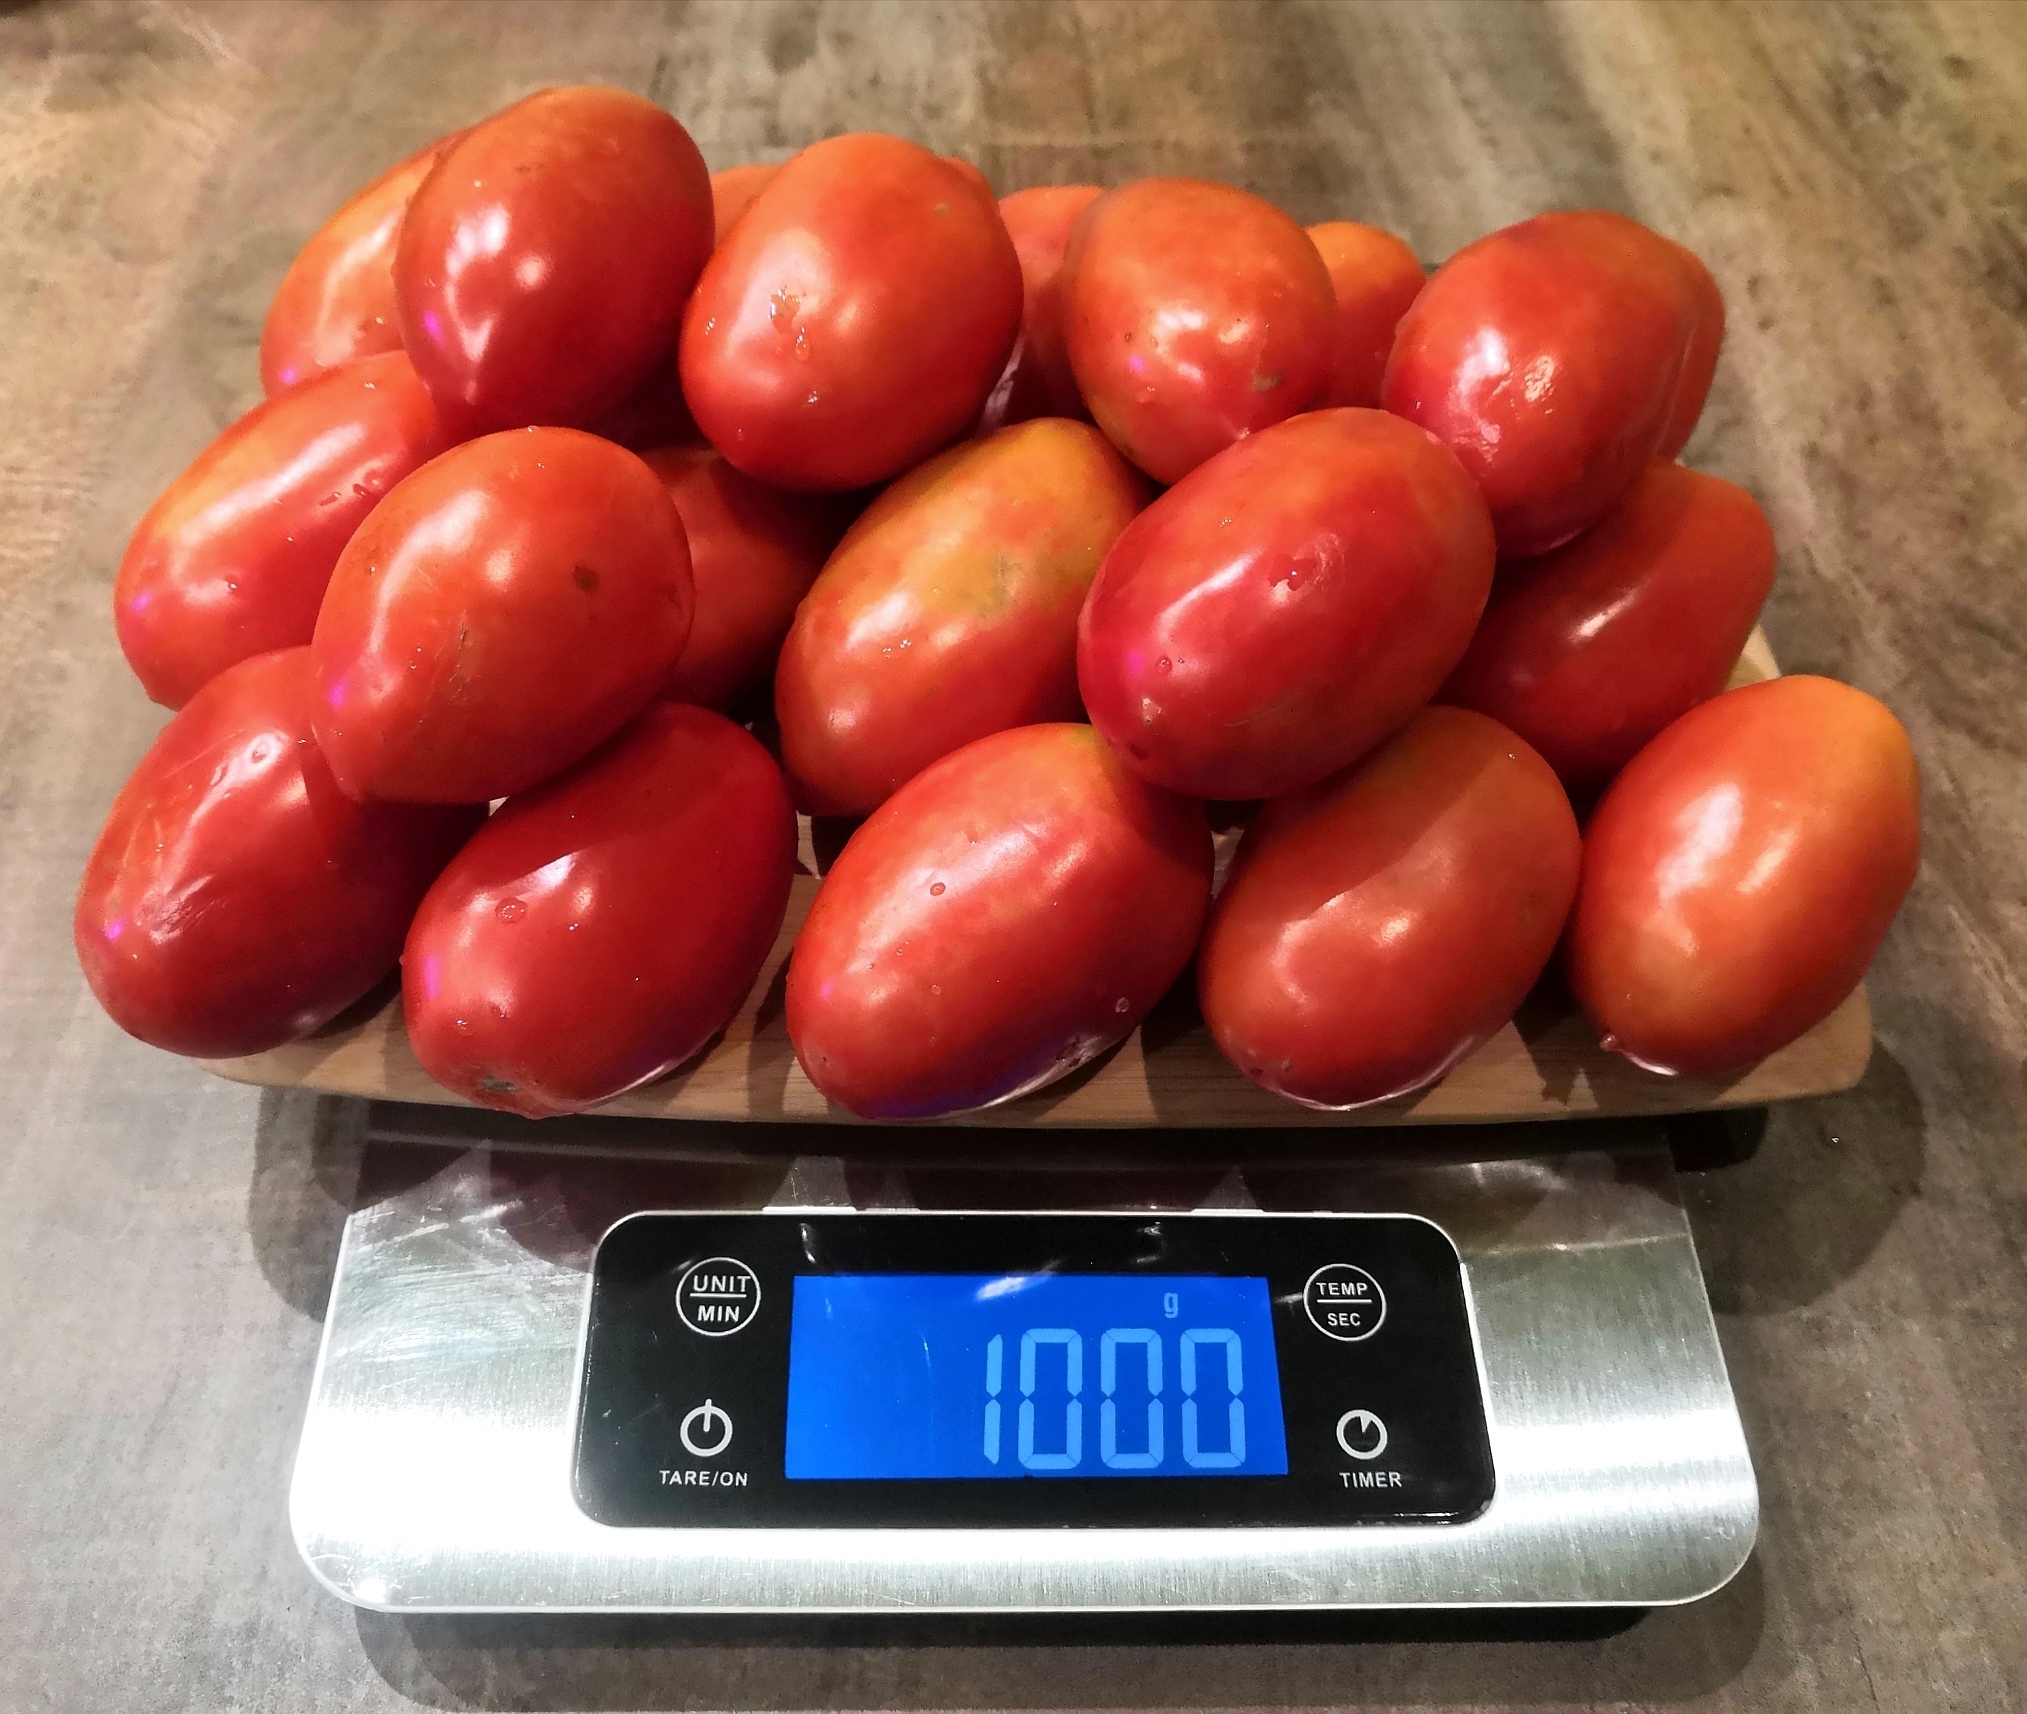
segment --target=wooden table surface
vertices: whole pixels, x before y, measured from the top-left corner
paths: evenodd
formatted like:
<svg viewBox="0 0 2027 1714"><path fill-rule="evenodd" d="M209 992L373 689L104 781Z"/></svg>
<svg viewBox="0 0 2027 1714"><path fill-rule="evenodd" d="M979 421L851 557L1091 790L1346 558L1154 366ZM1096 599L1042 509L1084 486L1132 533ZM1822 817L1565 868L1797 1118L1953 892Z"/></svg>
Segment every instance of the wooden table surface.
<svg viewBox="0 0 2027 1714"><path fill-rule="evenodd" d="M1983 1711L2027 1708L2027 1151L2027 662L2027 7L1934 5L1007 3L221 5L0 0L0 1089L0 1707L62 1709L1527 1707ZM121 1038L94 1009L65 932L74 880L109 797L160 721L120 666L107 601L122 541L149 497L256 395L255 340L266 297L297 244L350 187L420 142L546 82L597 79L652 93L688 123L714 166L774 157L835 130L887 127L976 159L1002 188L1172 170L1236 179L1310 220L1351 215L1395 227L1429 257L1544 206L1608 206L1641 216L1700 250L1727 292L1732 333L1692 462L1751 487L1776 523L1783 563L1766 626L1787 669L1828 671L1886 698L1911 728L1926 773L1927 861L1871 983L1879 1050L1858 1090L1725 1132L1688 1190L1762 1488L1765 1517L1754 1562L1717 1598L1612 1626L1342 1622L786 1631L626 1620L528 1622L356 1615L310 1583L286 1537L286 1481L367 1110L354 1103L233 1087Z"/></svg>

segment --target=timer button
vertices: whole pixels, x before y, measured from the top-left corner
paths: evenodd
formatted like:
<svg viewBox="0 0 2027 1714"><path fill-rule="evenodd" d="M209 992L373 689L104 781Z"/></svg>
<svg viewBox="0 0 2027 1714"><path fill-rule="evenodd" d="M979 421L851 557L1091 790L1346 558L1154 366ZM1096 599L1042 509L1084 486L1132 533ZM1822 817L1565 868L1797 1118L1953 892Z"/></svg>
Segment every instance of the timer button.
<svg viewBox="0 0 2027 1714"><path fill-rule="evenodd" d="M1343 1451L1354 1460L1367 1461L1377 1458L1385 1451L1388 1444L1388 1433L1383 1421L1372 1412L1362 1409L1345 1411L1336 1424L1336 1438Z"/></svg>
<svg viewBox="0 0 2027 1714"><path fill-rule="evenodd" d="M679 1276L675 1287L677 1312L685 1327L705 1337L724 1337L738 1332L754 1321L761 1299L760 1282L752 1269L742 1261L732 1257L716 1256L690 1262Z"/></svg>
<svg viewBox="0 0 2027 1714"><path fill-rule="evenodd" d="M1306 1313L1318 1331L1340 1342L1357 1342L1368 1338L1382 1326L1386 1312L1385 1296L1374 1276L1353 1264L1339 1263L1319 1267L1308 1279L1302 1296Z"/></svg>

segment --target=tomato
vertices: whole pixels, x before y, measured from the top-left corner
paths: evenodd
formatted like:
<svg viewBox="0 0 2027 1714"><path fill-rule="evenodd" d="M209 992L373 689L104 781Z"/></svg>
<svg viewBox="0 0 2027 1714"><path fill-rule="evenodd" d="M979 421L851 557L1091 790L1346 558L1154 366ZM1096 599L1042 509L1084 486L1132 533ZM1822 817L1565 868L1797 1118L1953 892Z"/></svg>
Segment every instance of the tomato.
<svg viewBox="0 0 2027 1714"><path fill-rule="evenodd" d="M684 300L713 244L712 195L703 159L683 126L650 102L617 89L582 87L541 91L472 128L447 149L412 200L403 222L394 267L402 340L440 407L473 432L535 424L585 425L626 398L673 347Z"/></svg>
<svg viewBox="0 0 2027 1714"><path fill-rule="evenodd" d="M685 312L680 350L683 390L701 429L734 465L765 482L793 489L846 490L892 477L963 432L1000 372L1018 329L1021 299L1020 263L996 211L950 162L898 138L866 133L811 144L783 166L714 253Z"/></svg>
<svg viewBox="0 0 2027 1714"><path fill-rule="evenodd" d="M779 164L754 163L736 166L711 175L715 230L714 244L719 243L779 170Z"/></svg>
<svg viewBox="0 0 2027 1714"><path fill-rule="evenodd" d="M1725 308L1721 292L1705 264L1688 248L1671 243L1691 315L1691 326L1681 370L1657 454L1664 459L1676 458L1688 441L1698 421L1714 377L1724 333Z"/></svg>
<svg viewBox="0 0 2027 1714"><path fill-rule="evenodd" d="M310 734L314 690L307 649L295 648L240 661L206 686L167 725L121 790L86 865L74 914L74 945L92 991L120 1028L152 1045L189 1056L232 1057L264 1051L314 1031L368 992L393 967L412 913L434 877L485 816L480 808L355 803L340 792Z"/></svg>
<svg viewBox="0 0 2027 1714"><path fill-rule="evenodd" d="M1664 1074L1712 1075L1750 1065L1800 1036L1833 1011L1858 984L1916 874L1920 844L1919 773L1905 732L1887 708L1862 692L1817 676L1792 676L1733 690L1686 713L1633 759L1610 788L1587 825L1582 878L1564 955L1571 987L1606 1048Z"/></svg>
<svg viewBox="0 0 2027 1714"><path fill-rule="evenodd" d="M1071 230L1084 209L1105 193L1099 186L1040 186L1001 198L998 206L1019 258L1023 277L1023 310L1020 336L980 416L980 433L1041 416L1088 418L1089 414L1070 367L1063 340L1063 262Z"/></svg>
<svg viewBox="0 0 2027 1714"><path fill-rule="evenodd" d="M455 449L414 474L375 509L339 558L312 643L320 696L315 732L341 785L355 795L421 801L479 801L521 792L579 758L638 713L662 685L681 653L691 623L693 588L684 530L659 478L634 454L580 431L542 427L488 436Z"/></svg>
<svg viewBox="0 0 2027 1714"><path fill-rule="evenodd" d="M663 690L668 697L709 707L723 707L741 692L772 679L775 660L796 609L843 530L834 505L770 489L739 472L709 447L663 449L643 455L650 468L661 478L683 524L689 548L695 592L694 622L679 659Z"/></svg>
<svg viewBox="0 0 2027 1714"><path fill-rule="evenodd" d="M1631 486L1660 447L1682 375L1693 319L1675 246L1633 221L1606 212L1548 213L1494 233L1464 248L1436 271L1400 324L1383 387L1384 407L1425 427L1454 451L1486 495L1503 555L1535 555L1562 544L1596 520Z"/></svg>
<svg viewBox="0 0 2027 1714"><path fill-rule="evenodd" d="M1118 539L1102 567L1081 617L1077 676L1092 721L1140 773L1173 790L1221 800L1263 797L1308 785L1354 760L1404 723L1432 695L1465 649L1492 582L1494 549L1484 504L1452 455L1415 427L1380 412L1345 409L1313 413L1263 431L1225 451L1154 502Z"/></svg>
<svg viewBox="0 0 2027 1714"><path fill-rule="evenodd" d="M1550 959L1577 885L1582 846L1575 816L1553 772L1531 748L1496 722L1470 711L1433 706L1360 764L1318 784L1268 803L1247 830L1206 932L1197 967L1202 1012L1223 1053L1253 1082L1315 1108L1352 1109L1438 1081L1509 1020Z"/></svg>
<svg viewBox="0 0 2027 1714"><path fill-rule="evenodd" d="M894 483L859 520L800 606L777 667L775 700L783 757L803 806L815 813L866 814L930 762L986 734L1017 725L1077 719L1076 646L1078 615L1102 557L1147 500L1146 484L1093 427L1053 417L1024 423L952 449Z"/></svg>
<svg viewBox="0 0 2027 1714"><path fill-rule="evenodd" d="M1158 481L1171 484L1232 442L1322 402L1334 360L1336 306L1330 276L1307 233L1273 205L1234 187L1184 178L1149 178L1109 191L1081 215L1068 246L1063 316L1065 346L1077 384L1094 418L1123 453Z"/></svg>
<svg viewBox="0 0 2027 1714"><path fill-rule="evenodd" d="M114 588L114 621L124 655L152 700L176 709L222 670L254 654L308 643L334 566L348 539L384 494L451 443L405 355L394 352L346 365L265 401L224 431L156 500L129 541Z"/></svg>
<svg viewBox="0 0 2027 1714"><path fill-rule="evenodd" d="M259 358L263 389L271 395L341 364L402 348L395 301L393 262L404 211L443 150L456 140L455 135L434 142L398 164L348 200L307 242L285 274L269 306L261 334Z"/></svg>
<svg viewBox="0 0 2027 1714"><path fill-rule="evenodd" d="M1330 274L1336 302L1337 325L1332 375L1324 403L1336 406L1376 407L1380 404L1382 379L1398 325L1425 282L1420 261L1404 241L1383 229L1355 222L1335 221L1307 228Z"/></svg>
<svg viewBox="0 0 2027 1714"><path fill-rule="evenodd" d="M990 1105L1040 1088L1084 1064L1127 1036L1188 963L1209 898L1212 841L1202 806L1143 784L1083 725L1029 726L980 739L917 775L856 831L829 871L794 947L787 980L786 1022L798 1058L819 1091L851 1111L876 1119L920 1118Z"/></svg>
<svg viewBox="0 0 2027 1714"><path fill-rule="evenodd" d="M797 825L778 769L758 741L717 713L663 702L565 774L503 806L440 876L417 912L403 952L403 1001L410 1043L430 1075L467 1100L537 1118L582 1110L659 1076L696 1054L726 1024L750 990L783 922L795 863Z"/></svg>
<svg viewBox="0 0 2027 1714"><path fill-rule="evenodd" d="M1507 725L1540 751L1573 792L1601 788L1644 745L1679 715L1723 690L1773 582L1776 554L1772 530L1751 495L1727 482L1670 464L1654 464L1600 523L1559 550L1503 567L1470 647L1439 695L1442 701L1480 710Z"/></svg>
<svg viewBox="0 0 2027 1714"><path fill-rule="evenodd" d="M682 393L678 365L672 352L631 395L591 424L591 432L638 452L680 445L703 443Z"/></svg>
<svg viewBox="0 0 2027 1714"><path fill-rule="evenodd" d="M966 181L975 193L987 202L996 205L997 201L990 182L982 170L973 163L957 155L944 155L939 157L956 170Z"/></svg>

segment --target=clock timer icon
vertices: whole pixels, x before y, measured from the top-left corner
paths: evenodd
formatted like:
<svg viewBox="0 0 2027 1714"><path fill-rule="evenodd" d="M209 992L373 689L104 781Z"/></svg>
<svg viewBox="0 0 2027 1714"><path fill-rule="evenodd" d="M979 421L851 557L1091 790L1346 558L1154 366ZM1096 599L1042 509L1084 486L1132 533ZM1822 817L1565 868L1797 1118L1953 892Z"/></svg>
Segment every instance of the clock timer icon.
<svg viewBox="0 0 2027 1714"><path fill-rule="evenodd" d="M1388 1436L1384 1422L1369 1410L1353 1409L1346 1412L1340 1417L1336 1426L1336 1438L1343 1451L1354 1460L1367 1461L1379 1457L1387 1448Z"/></svg>

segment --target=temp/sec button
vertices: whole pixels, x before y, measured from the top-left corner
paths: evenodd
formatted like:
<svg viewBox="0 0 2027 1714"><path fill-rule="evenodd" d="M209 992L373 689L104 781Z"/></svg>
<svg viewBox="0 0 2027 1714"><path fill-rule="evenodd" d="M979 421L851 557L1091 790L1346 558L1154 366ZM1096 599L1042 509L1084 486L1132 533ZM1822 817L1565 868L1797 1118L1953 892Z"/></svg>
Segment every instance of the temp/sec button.
<svg viewBox="0 0 2027 1714"><path fill-rule="evenodd" d="M748 1265L733 1257L715 1256L691 1262L683 1270L676 1283L676 1308L681 1321L692 1331L708 1337L722 1337L735 1333L751 1323L758 1311L761 1295L759 1279Z"/></svg>
<svg viewBox="0 0 2027 1714"><path fill-rule="evenodd" d="M1320 1267L1310 1277L1304 1288L1304 1307L1314 1327L1329 1337L1344 1342L1357 1342L1373 1335L1385 1320L1386 1308L1385 1295L1373 1276L1361 1268L1344 1262Z"/></svg>

